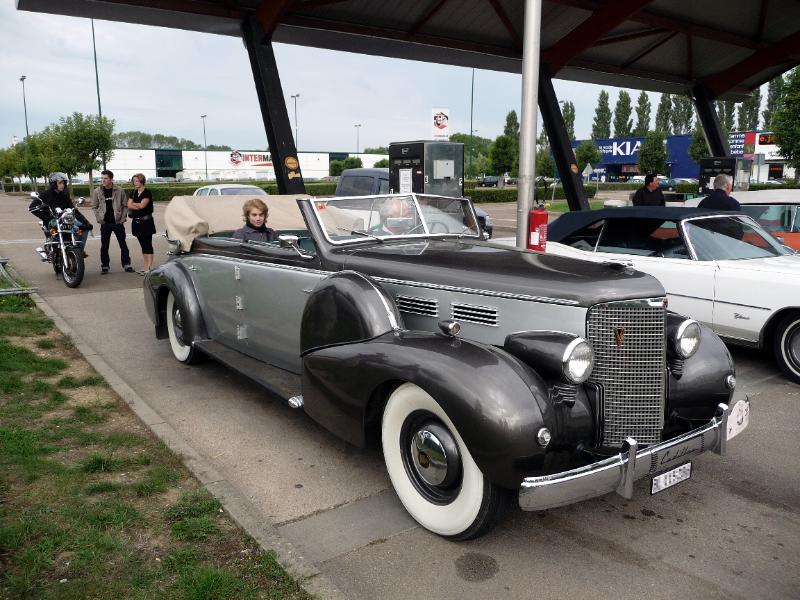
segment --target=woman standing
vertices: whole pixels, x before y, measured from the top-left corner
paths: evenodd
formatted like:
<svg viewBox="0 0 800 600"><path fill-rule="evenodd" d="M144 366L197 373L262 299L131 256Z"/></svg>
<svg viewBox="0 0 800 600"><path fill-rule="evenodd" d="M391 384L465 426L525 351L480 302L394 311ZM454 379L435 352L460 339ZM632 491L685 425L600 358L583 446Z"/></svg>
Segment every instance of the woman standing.
<svg viewBox="0 0 800 600"><path fill-rule="evenodd" d="M145 186L146 179L143 174L139 173L130 178L135 190L128 202L129 215L132 219L132 233L139 241L143 255L143 269L137 272L143 276L152 268L154 256L152 237L156 232L153 216L153 207L152 194Z"/></svg>

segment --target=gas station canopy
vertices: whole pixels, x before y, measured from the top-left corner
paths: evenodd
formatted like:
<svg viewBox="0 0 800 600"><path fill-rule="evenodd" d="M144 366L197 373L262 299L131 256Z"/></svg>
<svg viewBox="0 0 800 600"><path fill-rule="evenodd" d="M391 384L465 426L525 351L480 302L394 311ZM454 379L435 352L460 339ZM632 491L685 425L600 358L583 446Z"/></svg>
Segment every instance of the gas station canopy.
<svg viewBox="0 0 800 600"><path fill-rule="evenodd" d="M540 54L555 78L670 93L688 93L696 86L703 85L714 97L740 100L755 88L800 63L800 3L796 0L542 0ZM17 8L24 10L158 26L241 37L243 19L255 16L266 35L276 42L366 54L510 72L521 72L525 2L521 0L426 0L398 2L370 0L17 0Z"/></svg>

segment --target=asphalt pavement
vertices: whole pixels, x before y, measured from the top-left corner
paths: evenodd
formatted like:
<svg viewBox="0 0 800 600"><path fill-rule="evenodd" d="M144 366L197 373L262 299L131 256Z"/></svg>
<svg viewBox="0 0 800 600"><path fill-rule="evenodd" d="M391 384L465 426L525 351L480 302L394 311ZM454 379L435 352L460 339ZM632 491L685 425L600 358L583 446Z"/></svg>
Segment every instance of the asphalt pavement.
<svg viewBox="0 0 800 600"><path fill-rule="evenodd" d="M475 541L452 543L421 529L407 516L392 490L379 451L354 449L319 427L300 411L291 409L215 362L186 367L172 358L168 342L156 340L143 303L142 276L121 272L117 242L112 239L112 273L100 275L99 238L89 238L86 279L78 289L68 289L33 252L42 239L35 219L27 213L28 199L0 194L0 253L31 283L60 318L85 342L79 349L102 358L113 382L152 409L151 428L172 430L187 443L186 456L195 456L219 475L204 479L210 486L224 484L245 501L250 523L269 525L273 542L285 540L320 578L333 583L328 595L359 599L459 599L508 598L513 599L581 597L625 599L643 598L800 599L800 418L800 387L783 379L767 354L734 349L739 387L751 395L751 427L732 442L726 457L709 454L696 458L691 480L651 497L647 481L638 482L632 501L612 494L564 508L531 514L516 510L495 531ZM156 265L167 259L165 239L155 238ZM136 239L128 238L135 269L141 267L141 254ZM163 205L155 206L158 230L163 230Z"/></svg>

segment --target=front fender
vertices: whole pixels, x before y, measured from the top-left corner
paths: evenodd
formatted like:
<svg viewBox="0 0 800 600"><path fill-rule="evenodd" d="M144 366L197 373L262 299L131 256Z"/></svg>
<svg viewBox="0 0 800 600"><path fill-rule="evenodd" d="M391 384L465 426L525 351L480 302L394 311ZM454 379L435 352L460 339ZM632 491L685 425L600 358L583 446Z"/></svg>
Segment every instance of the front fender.
<svg viewBox="0 0 800 600"><path fill-rule="evenodd" d="M555 412L549 401L547 386L540 376L503 350L474 342L433 333L401 331L387 333L372 340L322 348L306 354L303 359L302 387L306 413L337 435L359 447L365 444L371 416L379 423L384 401L394 385L404 382L413 383L429 393L443 408L456 427L481 470L494 483L509 488L517 487L526 473L542 470L546 452L536 443L536 434L543 425L553 430L557 426ZM377 390L384 392L379 399L374 396Z"/></svg>
<svg viewBox="0 0 800 600"><path fill-rule="evenodd" d="M173 260L150 271L144 281L145 300L147 311L155 326L156 338L161 339L167 338L166 315L166 305L168 292L172 292L181 308L183 319L184 342L189 344L195 341L208 338L200 304L189 272L181 262Z"/></svg>

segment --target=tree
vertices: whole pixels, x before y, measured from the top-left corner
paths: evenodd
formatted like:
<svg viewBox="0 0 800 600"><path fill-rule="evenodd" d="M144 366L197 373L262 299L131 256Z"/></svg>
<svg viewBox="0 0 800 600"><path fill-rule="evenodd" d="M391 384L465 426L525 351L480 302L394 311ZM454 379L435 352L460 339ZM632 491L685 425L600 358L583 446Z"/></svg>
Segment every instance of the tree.
<svg viewBox="0 0 800 600"><path fill-rule="evenodd" d="M476 157L482 155L485 157L489 155L490 147L492 143L490 139L474 135L470 144L470 137L468 133L455 133L450 135L449 141L464 144L465 160L466 166L469 171L465 174L469 177L473 177L482 171L476 169Z"/></svg>
<svg viewBox="0 0 800 600"><path fill-rule="evenodd" d="M614 137L629 137L632 132L632 118L631 120L632 109L631 98L627 91L620 90L614 112Z"/></svg>
<svg viewBox="0 0 800 600"><path fill-rule="evenodd" d="M368 147L364 149L364 154L389 154L388 147L382 146L377 147Z"/></svg>
<svg viewBox="0 0 800 600"><path fill-rule="evenodd" d="M537 147L535 159L536 176L553 177L555 165L551 155L550 145L544 129L537 138Z"/></svg>
<svg viewBox="0 0 800 600"><path fill-rule="evenodd" d="M647 134L643 143L639 149L638 155L639 173L652 174L664 173L666 170L667 154L666 145L666 137L664 133L660 131L654 131Z"/></svg>
<svg viewBox="0 0 800 600"><path fill-rule="evenodd" d="M474 160L472 164L472 171L476 174L485 174L491 172L492 166L491 160L488 155L484 154L479 154Z"/></svg>
<svg viewBox="0 0 800 600"><path fill-rule="evenodd" d="M512 154L513 156L510 168L506 170L512 176L516 177L519 169L519 142L520 126L517 114L513 109L506 115L506 122L503 135L512 141Z"/></svg>
<svg viewBox="0 0 800 600"><path fill-rule="evenodd" d="M765 109L762 114L764 122L763 126L765 131L773 129L772 118L780 103L784 88L784 78L780 75L769 82Z"/></svg>
<svg viewBox="0 0 800 600"><path fill-rule="evenodd" d="M27 175L31 180L33 188L38 188L36 178L43 177L47 174L47 169L44 163L43 154L43 139L40 134L33 134L28 136L21 142L16 145L16 149L21 163L21 172Z"/></svg>
<svg viewBox="0 0 800 600"><path fill-rule="evenodd" d="M735 114L735 102L728 100L726 101L715 101L716 109L720 125L724 132L728 133L733 130Z"/></svg>
<svg viewBox="0 0 800 600"><path fill-rule="evenodd" d="M756 88L748 98L738 106L738 120L737 129L740 131L758 131L760 103L761 105L761 95L760 88Z"/></svg>
<svg viewBox="0 0 800 600"><path fill-rule="evenodd" d="M211 151L228 151L232 150L232 147L225 145L209 144L206 149L206 150Z"/></svg>
<svg viewBox="0 0 800 600"><path fill-rule="evenodd" d="M593 140L608 138L610 137L611 121L611 110L609 104L609 95L605 90L601 90L598 98L598 102L596 107L591 136Z"/></svg>
<svg viewBox="0 0 800 600"><path fill-rule="evenodd" d="M692 130L693 108L691 99L685 95L676 95L672 97L672 109L671 113L672 133L679 135L688 133Z"/></svg>
<svg viewBox="0 0 800 600"><path fill-rule="evenodd" d="M329 171L331 176L340 176L343 170L343 161L339 160L330 160Z"/></svg>
<svg viewBox="0 0 800 600"><path fill-rule="evenodd" d="M58 128L60 140L60 151L65 154L64 160L73 165L77 173L87 173L92 188L92 171L100 167L102 159L109 160L112 154L114 121L107 118L95 115L86 115L76 112L68 117L62 117L59 122Z"/></svg>
<svg viewBox="0 0 800 600"><path fill-rule="evenodd" d="M574 125L575 117L575 105L570 101L563 102L562 114L569 141L575 139Z"/></svg>
<svg viewBox="0 0 800 600"><path fill-rule="evenodd" d="M23 173L20 157L15 146L9 148L0 150L0 183L9 176L12 180L12 185L14 177L20 177ZM4 188L4 181L3 183L3 190Z"/></svg>
<svg viewBox="0 0 800 600"><path fill-rule="evenodd" d="M782 91L782 98L772 117L771 124L775 137L775 141L779 148L783 157L795 168L795 181L800 181L800 69L795 68L789 75Z"/></svg>
<svg viewBox="0 0 800 600"><path fill-rule="evenodd" d="M373 167L376 168L388 168L389 166L389 160L385 158L374 163Z"/></svg>
<svg viewBox="0 0 800 600"><path fill-rule="evenodd" d="M649 97L645 91L642 90L638 98L636 110L637 120L636 125L634 129L633 134L637 136L645 136L649 130L650 124L651 105Z"/></svg>
<svg viewBox="0 0 800 600"><path fill-rule="evenodd" d="M671 132L671 124L672 102L671 96L668 94L662 94L658 105L655 120L655 130L661 132L665 135L669 135Z"/></svg>
<svg viewBox="0 0 800 600"><path fill-rule="evenodd" d="M490 149L489 157L491 161L492 168L492 172L501 175L507 172L511 173L514 167L516 156L517 145L508 135L500 135L495 140Z"/></svg>
<svg viewBox="0 0 800 600"><path fill-rule="evenodd" d="M576 148L575 152L576 162L581 173L587 164L596 163L600 162L602 155L593 141L589 140L585 140Z"/></svg>
<svg viewBox="0 0 800 600"><path fill-rule="evenodd" d="M694 161L699 163L701 159L710 157L710 153L706 139L701 128L695 125L692 141L688 149L688 154Z"/></svg>

